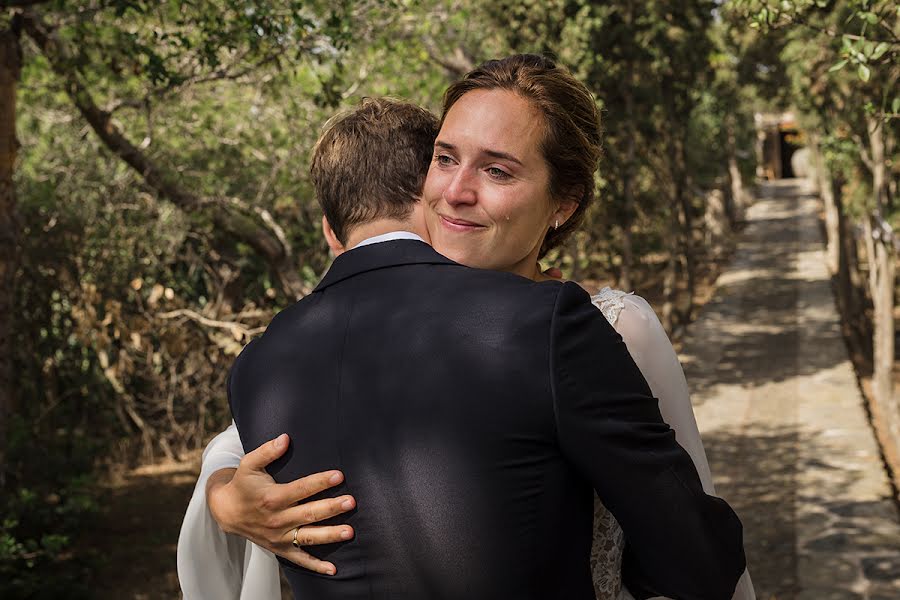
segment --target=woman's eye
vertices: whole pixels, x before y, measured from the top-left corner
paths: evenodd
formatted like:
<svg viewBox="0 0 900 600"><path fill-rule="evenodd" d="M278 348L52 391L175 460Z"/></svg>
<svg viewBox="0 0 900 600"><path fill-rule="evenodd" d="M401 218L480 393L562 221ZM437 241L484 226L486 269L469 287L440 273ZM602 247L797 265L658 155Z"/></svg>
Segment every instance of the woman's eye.
<svg viewBox="0 0 900 600"><path fill-rule="evenodd" d="M435 156L435 161L441 166L448 166L453 162L450 156L440 154Z"/></svg>
<svg viewBox="0 0 900 600"><path fill-rule="evenodd" d="M508 173L501 169L497 167L488 167L488 173L492 178L499 179L505 179L511 176Z"/></svg>

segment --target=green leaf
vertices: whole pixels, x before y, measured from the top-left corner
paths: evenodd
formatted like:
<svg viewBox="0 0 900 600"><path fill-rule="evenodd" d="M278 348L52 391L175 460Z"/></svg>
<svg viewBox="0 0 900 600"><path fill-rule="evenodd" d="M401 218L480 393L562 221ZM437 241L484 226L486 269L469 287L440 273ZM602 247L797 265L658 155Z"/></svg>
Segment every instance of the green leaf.
<svg viewBox="0 0 900 600"><path fill-rule="evenodd" d="M858 75L860 79L864 82L868 82L870 77L870 70L868 66L861 63L858 68Z"/></svg>
<svg viewBox="0 0 900 600"><path fill-rule="evenodd" d="M835 72L840 70L846 65L848 61L845 59L846 60L842 60L830 67L829 72Z"/></svg>
<svg viewBox="0 0 900 600"><path fill-rule="evenodd" d="M874 49L871 54L871 59L876 60L880 59L890 47L889 43L884 42L880 42Z"/></svg>
<svg viewBox="0 0 900 600"><path fill-rule="evenodd" d="M895 97L892 102L892 106L891 111L894 115L900 113L900 97Z"/></svg>

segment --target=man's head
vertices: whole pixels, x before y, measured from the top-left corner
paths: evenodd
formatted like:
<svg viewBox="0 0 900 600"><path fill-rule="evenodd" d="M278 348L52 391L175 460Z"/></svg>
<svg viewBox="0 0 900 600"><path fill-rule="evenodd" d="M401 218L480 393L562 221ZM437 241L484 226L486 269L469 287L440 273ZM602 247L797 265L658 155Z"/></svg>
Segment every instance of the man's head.
<svg viewBox="0 0 900 600"><path fill-rule="evenodd" d="M339 114L329 120L313 151L310 171L317 197L332 231L341 244L346 244L351 229L369 222L382 219L403 220L409 218L419 198L432 157L434 140L439 127L438 119L428 111L411 103L385 98L366 98L354 109Z"/></svg>

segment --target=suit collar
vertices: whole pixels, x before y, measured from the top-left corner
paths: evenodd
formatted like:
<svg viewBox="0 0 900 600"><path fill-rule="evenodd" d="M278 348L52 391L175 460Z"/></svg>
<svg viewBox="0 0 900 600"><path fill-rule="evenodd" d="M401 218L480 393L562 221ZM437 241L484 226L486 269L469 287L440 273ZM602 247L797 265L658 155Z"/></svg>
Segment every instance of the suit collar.
<svg viewBox="0 0 900 600"><path fill-rule="evenodd" d="M436 252L429 244L421 241L400 239L353 248L337 257L323 278L314 291L320 291L329 286L361 273L378 269L414 264L441 264L454 265L458 264Z"/></svg>

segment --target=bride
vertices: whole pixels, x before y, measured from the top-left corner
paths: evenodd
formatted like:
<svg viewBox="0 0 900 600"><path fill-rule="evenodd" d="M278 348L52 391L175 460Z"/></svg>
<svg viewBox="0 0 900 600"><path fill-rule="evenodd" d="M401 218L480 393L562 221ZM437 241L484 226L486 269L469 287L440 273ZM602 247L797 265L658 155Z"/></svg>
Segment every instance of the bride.
<svg viewBox="0 0 900 600"><path fill-rule="evenodd" d="M549 59L533 55L519 55L485 63L448 88L444 98L442 123L421 197L432 245L445 256L471 267L507 271L537 280L545 279L536 261L578 228L594 195L593 175L600 156L599 112L589 90ZM275 599L280 597L278 565L271 551L319 573L334 574L335 566L308 554L300 547L342 541L353 534L348 526L319 524L355 506L351 497L300 502L342 481L340 472L318 473L289 484L277 485L264 469L288 448L284 435L245 456L234 424L210 443L204 452L201 473L187 511L178 544L178 574L186 600L209 598ZM662 415L694 463L706 493L715 495L712 477L691 406L686 380L676 355L653 309L641 297L605 287L592 300L620 335L659 403ZM630 598L621 581L621 565L626 539L612 515L597 500L591 561L597 599ZM531 172L516 164L508 145L537 144L546 168ZM489 235L471 236L466 216L483 215L495 226ZM735 591L734 600L755 600L748 572L744 573ZM546 228L546 216L561 213L563 217ZM510 98L522 106L510 111ZM578 201L559 201L574 194Z"/></svg>

